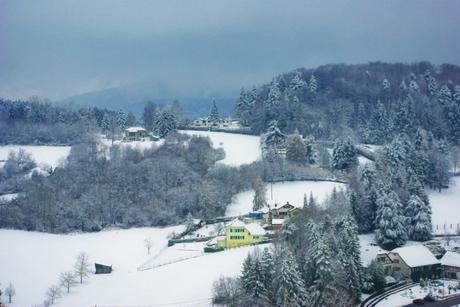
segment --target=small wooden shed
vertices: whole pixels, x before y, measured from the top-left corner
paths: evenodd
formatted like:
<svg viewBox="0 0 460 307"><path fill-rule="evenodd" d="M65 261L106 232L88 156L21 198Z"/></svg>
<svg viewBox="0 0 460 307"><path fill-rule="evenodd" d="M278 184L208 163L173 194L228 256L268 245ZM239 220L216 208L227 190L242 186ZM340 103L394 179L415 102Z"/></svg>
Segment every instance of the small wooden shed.
<svg viewBox="0 0 460 307"><path fill-rule="evenodd" d="M97 263L95 263L95 274L110 274L112 271L112 266L105 265Z"/></svg>

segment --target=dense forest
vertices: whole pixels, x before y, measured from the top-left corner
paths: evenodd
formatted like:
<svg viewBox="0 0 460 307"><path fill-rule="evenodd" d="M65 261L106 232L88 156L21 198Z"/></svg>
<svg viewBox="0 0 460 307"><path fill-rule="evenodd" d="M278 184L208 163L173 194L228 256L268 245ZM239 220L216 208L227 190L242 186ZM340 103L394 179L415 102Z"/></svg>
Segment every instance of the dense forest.
<svg viewBox="0 0 460 307"><path fill-rule="evenodd" d="M282 131L292 133L297 128L302 135L311 135L318 139L333 139L343 136L352 136L360 143L383 144L392 140L395 135L402 133L413 135L419 127L430 133L437 139L443 138L457 145L460 141L460 67L446 64L438 66L425 62L410 64L392 64L376 62L362 65L327 65L312 69L300 69L276 77L268 84L250 89L242 89L235 114L239 118L257 134L265 131L272 120L277 120Z"/></svg>

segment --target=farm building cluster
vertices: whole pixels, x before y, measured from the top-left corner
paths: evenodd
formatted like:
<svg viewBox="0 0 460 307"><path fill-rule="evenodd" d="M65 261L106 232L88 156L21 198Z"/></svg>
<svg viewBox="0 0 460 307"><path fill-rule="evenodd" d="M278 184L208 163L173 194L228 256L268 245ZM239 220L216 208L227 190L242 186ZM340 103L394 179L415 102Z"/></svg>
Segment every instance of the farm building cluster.
<svg viewBox="0 0 460 307"><path fill-rule="evenodd" d="M435 279L439 278L456 279L460 279L460 251L446 251L440 246L439 241L428 241L423 245L419 244L415 245L409 245L397 248L390 251L386 251L379 248L374 244L370 246L362 246L362 254L370 253L372 256L368 257L368 261L363 261L364 266L368 266L371 260L375 260L384 266L385 271L388 276L393 275L398 275L402 279L410 279L417 283L422 279Z"/></svg>
<svg viewBox="0 0 460 307"><path fill-rule="evenodd" d="M257 244L268 242L270 238L274 233L282 228L285 218L290 217L294 217L302 210L292 205L288 202L279 208L276 204L273 208L265 207L260 210L251 212L245 217L236 218L228 224L226 226L223 233L212 239L207 242L205 248L204 247L205 252L212 252L221 251L225 249Z"/></svg>
<svg viewBox="0 0 460 307"><path fill-rule="evenodd" d="M208 117L203 117L201 118L195 119L192 124L192 127L197 128L206 128L211 129L209 128L227 129L231 130L232 129L238 129L242 128L238 120L229 117L227 118L220 118L217 120L213 120Z"/></svg>
<svg viewBox="0 0 460 307"><path fill-rule="evenodd" d="M158 141L159 137L149 132L144 128L142 127L136 126L134 127L129 127L124 130L123 140L124 142L141 141Z"/></svg>

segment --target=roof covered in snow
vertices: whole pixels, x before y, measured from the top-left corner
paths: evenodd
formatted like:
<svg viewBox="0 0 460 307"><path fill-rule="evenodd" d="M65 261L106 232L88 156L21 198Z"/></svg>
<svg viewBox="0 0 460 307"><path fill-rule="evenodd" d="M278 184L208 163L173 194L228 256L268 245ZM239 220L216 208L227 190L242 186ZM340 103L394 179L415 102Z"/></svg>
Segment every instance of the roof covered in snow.
<svg viewBox="0 0 460 307"><path fill-rule="evenodd" d="M245 227L248 232L252 235L265 235L266 233L266 232L259 224L255 223L251 223L249 224L245 224Z"/></svg>
<svg viewBox="0 0 460 307"><path fill-rule="evenodd" d="M272 224L277 224L275 225L279 224L283 224L284 223L284 219L272 219Z"/></svg>
<svg viewBox="0 0 460 307"><path fill-rule="evenodd" d="M257 223L249 223L247 224L238 219L236 219L232 221L228 226L235 227L240 227L244 228L252 235L265 235L266 233L264 229Z"/></svg>
<svg viewBox="0 0 460 307"><path fill-rule="evenodd" d="M146 129L142 127L138 126L132 126L134 127L129 127L125 129L128 132L133 132L146 131Z"/></svg>
<svg viewBox="0 0 460 307"><path fill-rule="evenodd" d="M460 253L459 253L448 251L440 260L442 265L456 267L460 267Z"/></svg>
<svg viewBox="0 0 460 307"><path fill-rule="evenodd" d="M239 219L235 219L227 226L238 227L244 227L246 224L240 220Z"/></svg>
<svg viewBox="0 0 460 307"><path fill-rule="evenodd" d="M428 248L422 245L414 245L410 246L407 246L394 249L391 253L397 253L406 264L410 267L416 267L436 264L440 264L440 261L435 258Z"/></svg>

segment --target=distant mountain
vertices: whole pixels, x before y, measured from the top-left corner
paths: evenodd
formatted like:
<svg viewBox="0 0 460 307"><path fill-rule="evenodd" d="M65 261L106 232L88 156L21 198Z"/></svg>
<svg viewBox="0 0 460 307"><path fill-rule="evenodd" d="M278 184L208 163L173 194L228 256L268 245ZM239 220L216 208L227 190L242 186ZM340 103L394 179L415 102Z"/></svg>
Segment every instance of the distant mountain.
<svg viewBox="0 0 460 307"><path fill-rule="evenodd" d="M160 105L164 105L175 100L179 100L186 115L193 118L196 117L208 115L213 98L218 105L220 114L227 117L234 109L238 95L238 93L208 93L196 91L195 93L181 93L164 87L152 86L145 83L139 83L130 85L112 88L77 95L66 98L62 102L74 104L80 106L94 106L116 110L119 109L132 112L137 115L142 114L143 108L147 101L151 101Z"/></svg>

